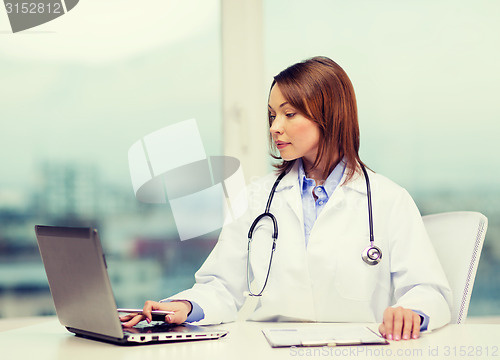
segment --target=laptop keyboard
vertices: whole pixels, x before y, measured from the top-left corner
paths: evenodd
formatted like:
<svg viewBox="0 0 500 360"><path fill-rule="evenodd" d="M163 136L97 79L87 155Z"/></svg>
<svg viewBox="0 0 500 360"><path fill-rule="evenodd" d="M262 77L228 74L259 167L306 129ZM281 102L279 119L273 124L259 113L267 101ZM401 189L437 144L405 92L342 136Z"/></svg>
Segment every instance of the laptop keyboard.
<svg viewBox="0 0 500 360"><path fill-rule="evenodd" d="M173 324L169 324L164 322L153 322L150 324L146 324L148 323L143 324L141 323L132 328L123 328L124 333L162 333L175 331L176 332L185 332L190 331L188 328L182 325Z"/></svg>

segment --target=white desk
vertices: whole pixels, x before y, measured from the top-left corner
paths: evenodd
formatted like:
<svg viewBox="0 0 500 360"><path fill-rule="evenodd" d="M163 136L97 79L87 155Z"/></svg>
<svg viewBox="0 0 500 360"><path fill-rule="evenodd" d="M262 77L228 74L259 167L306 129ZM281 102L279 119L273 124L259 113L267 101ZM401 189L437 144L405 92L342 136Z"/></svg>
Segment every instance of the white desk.
<svg viewBox="0 0 500 360"><path fill-rule="evenodd" d="M390 345L382 346L374 346L323 348L271 348L260 329L271 327L300 326L328 326L332 324L306 324L238 322L217 326L229 330L229 334L222 339L126 347L113 345L76 337L61 326L54 316L44 319L22 319L20 323L15 320L0 320L0 355L0 359L5 360L31 359L42 360L73 360L156 359L195 360L208 359L264 360L271 359L308 359L312 358L333 359L341 357L355 359L492 359L500 359L500 324L481 324L449 325L436 331L424 334L419 340L399 341L392 341ZM368 324L373 329L377 329L378 324Z"/></svg>

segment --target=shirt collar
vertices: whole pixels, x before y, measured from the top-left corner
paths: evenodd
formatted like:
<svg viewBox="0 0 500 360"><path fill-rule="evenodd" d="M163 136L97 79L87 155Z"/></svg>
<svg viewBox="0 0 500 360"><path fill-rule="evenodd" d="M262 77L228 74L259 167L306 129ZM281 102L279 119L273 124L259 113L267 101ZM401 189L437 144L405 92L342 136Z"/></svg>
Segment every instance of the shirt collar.
<svg viewBox="0 0 500 360"><path fill-rule="evenodd" d="M324 187L326 192L329 197L338 185L340 184L345 171L346 165L345 157L336 165L336 166L332 172L329 175L322 186ZM305 172L303 165L302 159L298 159L299 164L298 165L298 174L299 184L301 192L305 191L304 190L304 183L306 182L315 181L306 177Z"/></svg>

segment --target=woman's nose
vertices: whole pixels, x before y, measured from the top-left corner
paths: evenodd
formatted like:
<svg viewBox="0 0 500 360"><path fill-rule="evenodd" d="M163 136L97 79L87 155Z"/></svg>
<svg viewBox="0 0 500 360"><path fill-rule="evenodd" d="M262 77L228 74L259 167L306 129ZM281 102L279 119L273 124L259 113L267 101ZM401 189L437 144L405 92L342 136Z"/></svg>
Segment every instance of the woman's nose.
<svg viewBox="0 0 500 360"><path fill-rule="evenodd" d="M282 120L279 116L276 116L271 125L270 130L271 134L276 134L274 133L281 134L284 132L284 128L283 126L284 124Z"/></svg>

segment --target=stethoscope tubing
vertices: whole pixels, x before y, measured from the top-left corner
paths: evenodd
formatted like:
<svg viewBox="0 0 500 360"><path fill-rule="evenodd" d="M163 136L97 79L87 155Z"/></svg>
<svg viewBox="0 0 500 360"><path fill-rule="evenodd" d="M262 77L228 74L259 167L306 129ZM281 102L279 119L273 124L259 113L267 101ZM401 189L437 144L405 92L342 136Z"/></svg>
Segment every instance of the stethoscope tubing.
<svg viewBox="0 0 500 360"><path fill-rule="evenodd" d="M373 247L374 241L373 222L372 205L371 192L371 188L368 174L364 165L361 165L361 168L364 174L366 183L367 191L368 212L369 222L370 242Z"/></svg>
<svg viewBox="0 0 500 360"><path fill-rule="evenodd" d="M247 265L247 283L250 296L261 296L266 286L268 281L272 263L273 255L275 251L278 235L278 226L276 218L270 211L271 204L277 187L286 174L284 171L277 178L270 192L264 213L260 214L253 222L250 227L248 234ZM261 290L256 294L252 292L250 284L250 259L251 245L253 233L259 221L266 217L270 218L273 224L273 232L272 236L273 242L268 268L265 280ZM375 265L379 263L382 257L382 252L374 243L373 216L372 209L371 187L368 174L363 164L359 164L363 172L365 179L367 191L368 213L370 239L370 245L362 251L362 258L365 263L369 265Z"/></svg>
<svg viewBox="0 0 500 360"><path fill-rule="evenodd" d="M276 247L276 243L278 236L278 226L277 221L274 215L270 212L270 208L275 191L280 182L287 173L284 172L279 175L274 184L271 190L266 206L265 212L259 215L253 222L249 230L248 235L247 263L247 283L249 291L249 296L261 296L267 284L270 272L273 257ZM250 271L250 252L253 232L256 226L260 220L265 217L270 218L273 224L273 232L272 236L273 242L272 248L270 256L269 264L266 276L263 286L261 290L258 294L254 294L251 290L249 275Z"/></svg>

